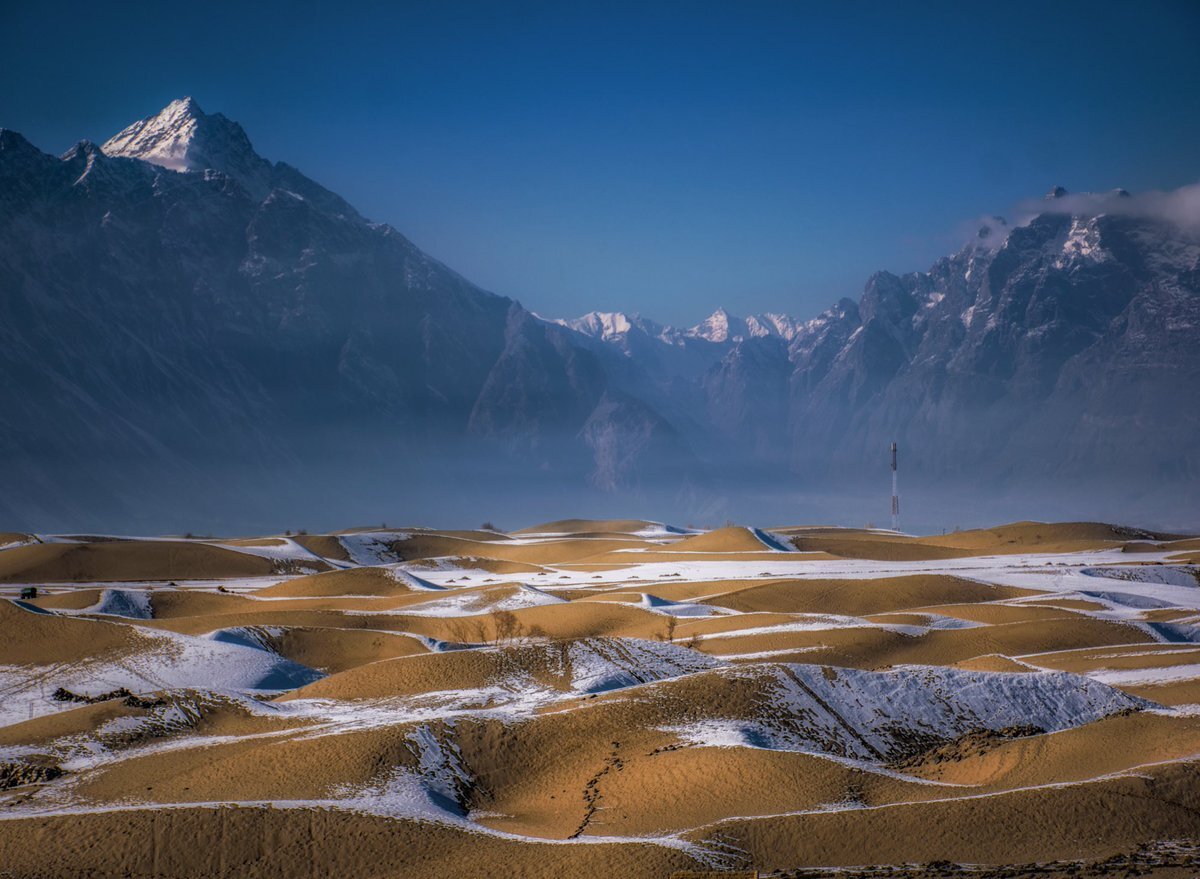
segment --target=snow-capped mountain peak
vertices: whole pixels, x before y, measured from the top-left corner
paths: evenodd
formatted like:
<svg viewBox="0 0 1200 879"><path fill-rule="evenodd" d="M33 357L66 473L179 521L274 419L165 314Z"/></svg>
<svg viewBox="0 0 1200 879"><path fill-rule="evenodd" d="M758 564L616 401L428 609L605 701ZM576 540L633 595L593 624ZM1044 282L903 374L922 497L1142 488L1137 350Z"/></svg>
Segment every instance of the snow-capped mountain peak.
<svg viewBox="0 0 1200 879"><path fill-rule="evenodd" d="M633 326L633 322L629 316L620 312L605 312L593 311L579 318L559 320L560 324L592 337L607 341L629 332Z"/></svg>
<svg viewBox="0 0 1200 879"><path fill-rule="evenodd" d="M745 322L750 336L757 337L776 336L790 342L798 332L800 324L793 318L788 315L768 312L761 315L753 315L747 318Z"/></svg>
<svg viewBox="0 0 1200 879"><path fill-rule="evenodd" d="M104 143L101 149L106 156L138 159L177 172L220 172L235 181L256 201L264 201L273 189L282 189L318 205L321 209L356 220L362 219L350 205L285 163L272 163L258 154L242 126L220 113L206 114L193 97L184 97L170 103L156 114L130 125Z"/></svg>
<svg viewBox="0 0 1200 879"><path fill-rule="evenodd" d="M700 340L725 345L751 338L775 337L791 342L804 325L791 316L777 313L766 313L743 318L732 315L725 308L718 308L715 312L698 325L682 330L621 312L603 312L595 311L573 319L557 319L552 322L605 342L621 340L635 330L667 344L678 345L687 339Z"/></svg>
<svg viewBox="0 0 1200 879"><path fill-rule="evenodd" d="M185 97L172 102L156 114L134 123L105 142L101 148L106 155L140 159L177 172L218 170L235 179L257 198L264 197L268 191L272 167L270 163L257 154L243 128L220 113L206 114L192 97Z"/></svg>
<svg viewBox="0 0 1200 879"><path fill-rule="evenodd" d="M156 114L134 123L108 140L102 147L106 155L138 158L175 171L193 171L212 167L204 153L204 141L210 139L211 129L210 121L193 98L187 97L172 102ZM237 126L243 138L245 133ZM250 146L247 138L244 145Z"/></svg>
<svg viewBox="0 0 1200 879"><path fill-rule="evenodd" d="M795 319L787 315L775 313L768 313L741 318L733 315L723 308L719 308L703 322L685 331L685 335L718 343L734 342L752 338L777 337L789 341L796 335L799 325Z"/></svg>
<svg viewBox="0 0 1200 879"><path fill-rule="evenodd" d="M745 322L729 314L722 306L699 324L687 331L687 335L708 340L712 342L725 342L738 335L744 336L746 332Z"/></svg>

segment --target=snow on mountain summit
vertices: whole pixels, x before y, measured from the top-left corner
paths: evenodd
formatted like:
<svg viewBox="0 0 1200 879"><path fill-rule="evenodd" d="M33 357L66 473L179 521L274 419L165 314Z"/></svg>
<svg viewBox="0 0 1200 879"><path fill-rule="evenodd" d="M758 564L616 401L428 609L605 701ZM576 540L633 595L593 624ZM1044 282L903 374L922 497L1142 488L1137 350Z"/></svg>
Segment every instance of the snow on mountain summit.
<svg viewBox="0 0 1200 879"><path fill-rule="evenodd" d="M702 322L686 331L686 335L719 343L766 337L777 337L789 342L796 334L799 326L797 321L790 316L774 313L768 313L741 318L733 315L722 307L718 309Z"/></svg>
<svg viewBox="0 0 1200 879"><path fill-rule="evenodd" d="M629 332L638 321L635 315L632 319L629 315L619 312L604 312L594 311L575 319L566 319L555 321L561 325L565 326L589 336L607 341Z"/></svg>
<svg viewBox="0 0 1200 879"><path fill-rule="evenodd" d="M130 125L104 143L102 148L106 155L138 158L175 171L196 171L210 168L224 170L222 166L228 159L237 158L243 162L250 157L265 162L255 154L252 145L241 126L220 114L206 115L193 98L186 97L172 102L158 113Z"/></svg>
<svg viewBox="0 0 1200 879"><path fill-rule="evenodd" d="M689 335L715 342L725 342L740 329L745 330L745 322L732 316L723 308L718 308L713 314L687 332Z"/></svg>
<svg viewBox="0 0 1200 879"><path fill-rule="evenodd" d="M635 331L639 331L654 339L672 345L678 345L688 338L722 344L730 344L750 338L778 337L791 342L802 325L795 319L785 314L767 313L742 318L733 315L723 308L719 308L700 324L684 330L650 321L639 316L618 312L604 312L594 311L574 319L557 319L553 322L602 341L619 341Z"/></svg>
<svg viewBox="0 0 1200 879"><path fill-rule="evenodd" d="M354 219L362 219L349 204L285 163L273 163L258 154L242 126L220 113L206 114L192 96L173 101L157 113L130 125L104 143L101 149L106 156L138 159L176 172L218 171L239 183L255 201L264 201L274 189L281 189L317 203L322 210Z"/></svg>
<svg viewBox="0 0 1200 879"><path fill-rule="evenodd" d="M190 171L217 170L236 180L256 199L263 199L271 189L272 164L257 154L243 128L220 113L207 115L193 98L185 97L172 102L156 114L134 123L105 142L101 148L106 155L140 159L174 171Z"/></svg>

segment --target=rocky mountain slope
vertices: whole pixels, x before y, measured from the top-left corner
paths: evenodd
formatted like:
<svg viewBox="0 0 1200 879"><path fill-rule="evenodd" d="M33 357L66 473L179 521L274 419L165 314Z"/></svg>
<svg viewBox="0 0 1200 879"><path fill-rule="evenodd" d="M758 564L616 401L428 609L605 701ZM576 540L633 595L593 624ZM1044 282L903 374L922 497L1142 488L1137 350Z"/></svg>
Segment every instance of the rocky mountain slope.
<svg viewBox="0 0 1200 879"><path fill-rule="evenodd" d="M984 224L977 238L927 271L900 276L880 271L869 279L859 303L845 299L812 321L772 323L773 315L739 322L720 312L698 327L681 331L621 315L592 315L566 324L659 371L671 363L675 375L694 378L710 427L743 458L779 465L814 479L823 474L847 481L863 469L887 466L883 450L896 439L906 451L906 470L930 481L972 481L979 486L1095 483L1097 491L1143 497L1200 485L1200 463L1182 451L1200 443L1200 239L1196 224L1120 192L1075 198L1057 187L1026 222L1011 228L997 217ZM712 325L738 327L737 331L710 334Z"/></svg>
<svg viewBox="0 0 1200 879"><path fill-rule="evenodd" d="M346 203L293 168L258 157L240 126L186 98L131 126L100 147L84 141L59 158L44 154L12 130L0 133L0 399L5 416L0 426L6 485L3 512L15 521L71 520L117 502L128 513L168 509L176 492L213 499L214 509L301 478L311 487L370 478L411 481L414 462L467 440L473 454L501 454L517 468L585 481L597 456L623 457L609 442L673 448L671 429L642 404L609 387L603 367L562 328L536 319L512 300L481 290L425 254L391 227L366 221ZM213 479L225 482L228 490L213 492Z"/></svg>
<svg viewBox="0 0 1200 879"><path fill-rule="evenodd" d="M872 276L859 303L845 300L808 322L774 314L737 318L721 309L695 328L679 330L636 317L598 312L570 322L546 320L471 283L290 166L259 157L240 125L183 98L98 146L83 141L59 158L43 153L14 131L0 130L0 448L4 519L32 528L116 521L178 527L181 496L193 510L243 510L247 525L278 524L284 511L327 516L349 495L367 509L456 502L460 509L500 490L524 493L532 509L556 493L619 492L680 516L737 514L730 502L750 480L777 491L784 471L790 488L842 488L884 462L880 450L897 438L912 472L929 483L1038 484L1098 473L1125 481L1118 498L1200 488L1200 467L1182 452L1200 441L1195 389L1200 375L1200 247L1194 228L1140 209L1140 200L1117 194L1084 202L1060 192L1022 225L988 222L977 240L923 273Z"/></svg>

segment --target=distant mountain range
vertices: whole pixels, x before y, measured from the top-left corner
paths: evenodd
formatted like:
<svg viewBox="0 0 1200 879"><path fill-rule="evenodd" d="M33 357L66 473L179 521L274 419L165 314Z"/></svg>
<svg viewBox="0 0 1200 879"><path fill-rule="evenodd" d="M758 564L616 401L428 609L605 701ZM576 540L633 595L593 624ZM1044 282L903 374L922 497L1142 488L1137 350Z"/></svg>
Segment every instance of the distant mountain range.
<svg viewBox="0 0 1200 879"><path fill-rule="evenodd" d="M332 525L355 510L446 511L513 509L576 512L590 504L687 518L736 514L748 504L790 510L804 493L856 492L882 478L888 442L901 442L907 485L939 486L961 501L970 492L1091 502L1170 522L1200 518L1200 236L1187 219L1127 193L1072 197L1058 188L1021 224L986 221L977 238L924 273L872 275L859 302L846 299L809 321L772 313L740 318L721 310L691 329L674 329L633 315L595 312L573 320L549 320L477 287L290 166L260 158L240 125L183 98L98 146L83 141L60 157L45 154L12 130L0 134L0 527L182 528L191 522L245 526Z"/></svg>

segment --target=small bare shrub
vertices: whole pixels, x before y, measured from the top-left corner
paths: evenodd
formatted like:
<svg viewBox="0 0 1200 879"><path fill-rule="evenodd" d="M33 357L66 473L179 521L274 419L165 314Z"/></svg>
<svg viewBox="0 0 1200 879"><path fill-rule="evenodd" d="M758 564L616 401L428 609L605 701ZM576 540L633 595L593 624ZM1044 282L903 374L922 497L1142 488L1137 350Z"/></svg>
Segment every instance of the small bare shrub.
<svg viewBox="0 0 1200 879"><path fill-rule="evenodd" d="M511 642L521 637L524 633L524 628L516 614L510 611L498 610L492 612L491 616L494 629L496 643Z"/></svg>

